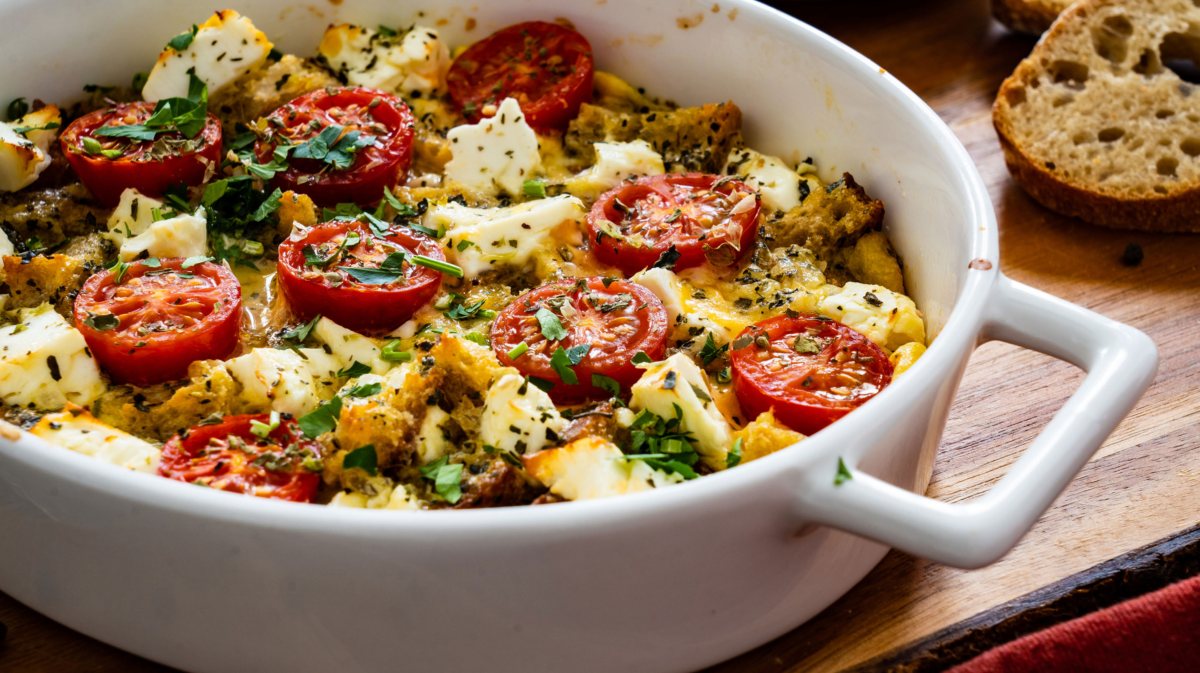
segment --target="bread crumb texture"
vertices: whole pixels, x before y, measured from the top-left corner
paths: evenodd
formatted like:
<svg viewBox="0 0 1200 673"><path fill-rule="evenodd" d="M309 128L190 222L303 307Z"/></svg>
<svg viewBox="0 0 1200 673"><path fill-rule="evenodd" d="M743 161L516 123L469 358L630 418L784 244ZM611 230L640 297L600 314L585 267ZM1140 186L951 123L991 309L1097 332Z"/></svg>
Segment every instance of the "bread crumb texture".
<svg viewBox="0 0 1200 673"><path fill-rule="evenodd" d="M1107 226L1164 231L1200 231L1200 88L1190 81L1200 70L1200 0L1084 0L1065 11L1030 54L1000 88L994 108L994 121L1009 168L1015 178L1034 198L1053 210Z"/></svg>
<svg viewBox="0 0 1200 673"><path fill-rule="evenodd" d="M992 12L997 19L1013 30L1035 34L1039 34L1046 30L1063 10L1071 4L1072 0L992 0Z"/></svg>

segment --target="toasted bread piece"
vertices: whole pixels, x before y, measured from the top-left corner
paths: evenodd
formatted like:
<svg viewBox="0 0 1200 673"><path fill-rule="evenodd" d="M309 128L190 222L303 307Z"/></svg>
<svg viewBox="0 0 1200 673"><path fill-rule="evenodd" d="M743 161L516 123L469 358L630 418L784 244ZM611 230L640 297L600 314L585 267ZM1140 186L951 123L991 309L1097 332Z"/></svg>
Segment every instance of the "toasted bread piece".
<svg viewBox="0 0 1200 673"><path fill-rule="evenodd" d="M1036 34L1040 34L1048 28L1063 10L1069 6L1074 0L992 0L992 12L995 18L1013 30Z"/></svg>
<svg viewBox="0 0 1200 673"><path fill-rule="evenodd" d="M1085 0L1068 8L1029 55L1001 86L993 110L994 122L1010 173L1033 198L1055 211L1108 227L1160 231L1200 231L1200 88L1183 80L1164 64L1178 59L1200 60L1200 7L1188 0Z"/></svg>

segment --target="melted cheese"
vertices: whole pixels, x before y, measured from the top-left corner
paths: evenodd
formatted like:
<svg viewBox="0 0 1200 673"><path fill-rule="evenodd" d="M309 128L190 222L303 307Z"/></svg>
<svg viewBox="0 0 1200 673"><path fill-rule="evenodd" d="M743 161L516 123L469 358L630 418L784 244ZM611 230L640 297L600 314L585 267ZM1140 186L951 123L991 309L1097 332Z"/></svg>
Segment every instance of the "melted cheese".
<svg viewBox="0 0 1200 673"><path fill-rule="evenodd" d="M95 400L105 389L98 366L92 358L82 335L47 303L35 308L18 311L16 323L0 327L0 398L5 404L48 410L62 409L67 403L85 406Z"/></svg>
<svg viewBox="0 0 1200 673"><path fill-rule="evenodd" d="M762 154L750 149L743 148L730 153L724 172L729 175L742 176L748 185L756 189L761 197L762 206L770 211L786 212L800 204L800 175L779 158Z"/></svg>
<svg viewBox="0 0 1200 673"><path fill-rule="evenodd" d="M630 406L635 409L646 409L663 418L674 418L677 412L682 414L681 428L693 436L695 449L707 466L713 469L724 469L731 440L731 426L713 400L714 394L703 371L686 354L678 353L661 362L645 364L645 374L632 386Z"/></svg>
<svg viewBox="0 0 1200 673"><path fill-rule="evenodd" d="M536 386L530 384L515 371L502 376L488 389L482 414L480 432L481 441L498 449L527 455L538 452L555 440L565 427L566 423L547 394Z"/></svg>
<svg viewBox="0 0 1200 673"><path fill-rule="evenodd" d="M564 222L581 222L586 212L581 201L574 196L563 195L555 197L536 200L504 208L471 208L453 202L428 208L423 225L432 229L445 229L446 256L462 268L468 280L489 271L505 267L522 268L529 264L534 254L549 242L554 229Z"/></svg>
<svg viewBox="0 0 1200 673"><path fill-rule="evenodd" d="M599 142L593 144L596 156L596 164L574 176L565 183L567 191L582 198L594 199L604 192L618 185L626 179L661 174L665 172L662 156L647 142L641 139L630 142Z"/></svg>
<svg viewBox="0 0 1200 673"><path fill-rule="evenodd" d="M148 442L99 421L84 409L75 407L66 411L44 415L30 431L34 435L75 452L90 456L112 464L132 470L153 473L157 471L161 450Z"/></svg>
<svg viewBox="0 0 1200 673"><path fill-rule="evenodd" d="M225 367L233 378L242 386L241 397L250 407L259 411L274 410L299 416L315 409L320 402L332 396L336 385L336 373L340 368L337 361L321 349L310 348L290 349L254 348L250 352L227 361Z"/></svg>
<svg viewBox="0 0 1200 673"><path fill-rule="evenodd" d="M617 446L606 440L595 437L584 437L562 447L546 450L523 459L529 474L546 486L553 494L568 500L594 499L659 488L681 482L683 477L653 469L640 460L627 460Z"/></svg>
<svg viewBox="0 0 1200 673"><path fill-rule="evenodd" d="M923 319L913 301L906 296L891 291L881 286L850 282L841 288L830 286L831 293L820 302L820 311L825 315L841 322L864 334L879 346L892 351L909 342L925 343L925 333Z"/></svg>
<svg viewBox="0 0 1200 673"><path fill-rule="evenodd" d="M160 217L163 212L172 212L162 201L141 194L135 189L129 188L123 191L119 202L108 220L108 236L118 246L120 259L127 261L146 255L157 257L180 257L203 256L207 251L207 226L205 210L201 207L193 214L174 214L169 217Z"/></svg>
<svg viewBox="0 0 1200 673"><path fill-rule="evenodd" d="M369 29L349 24L339 24L327 28L319 47L319 52L333 70L350 85L368 87L391 92L431 94L443 88L445 76L450 64L449 51L435 29L423 26L414 26L401 37L387 36Z"/></svg>
<svg viewBox="0 0 1200 673"><path fill-rule="evenodd" d="M453 157L445 166L445 178L479 195L494 195L505 193L516 196L522 194L524 182L534 176L540 164L540 155L537 135L527 123L516 99L506 98L499 105L495 114L474 124L463 125L451 129L447 135Z"/></svg>
<svg viewBox="0 0 1200 673"><path fill-rule="evenodd" d="M49 147L57 136L57 129L63 120L57 106L49 105L11 122L0 122L0 192L16 191L32 184L51 163Z"/></svg>
<svg viewBox="0 0 1200 673"><path fill-rule="evenodd" d="M148 101L156 101L166 98L187 96L191 71L207 85L210 95L259 66L265 61L273 45L253 24L249 19L232 10L219 10L199 26L189 45L178 51L168 46L162 51L148 76L142 91L143 98Z"/></svg>

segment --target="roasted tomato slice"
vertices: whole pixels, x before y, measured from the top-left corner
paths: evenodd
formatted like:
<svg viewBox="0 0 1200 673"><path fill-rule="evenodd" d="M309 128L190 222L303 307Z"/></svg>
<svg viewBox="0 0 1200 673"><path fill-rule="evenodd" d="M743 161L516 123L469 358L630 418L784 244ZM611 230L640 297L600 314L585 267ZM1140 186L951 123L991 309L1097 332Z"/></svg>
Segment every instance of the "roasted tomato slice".
<svg viewBox="0 0 1200 673"><path fill-rule="evenodd" d="M888 385L892 378L893 368L886 353L862 334L839 322L811 315L791 317L785 315L772 318L748 327L733 342L730 354L734 392L748 420L772 409L776 418L796 431L806 434L815 433L864 403Z"/></svg>
<svg viewBox="0 0 1200 673"><path fill-rule="evenodd" d="M624 183L600 196L587 216L588 236L595 255L601 261L619 268L628 275L653 266L681 269L697 266L706 262L718 266L731 266L752 248L758 230L759 198L754 190L738 179L706 174L668 174L646 177Z"/></svg>
<svg viewBox="0 0 1200 673"><path fill-rule="evenodd" d="M203 182L207 172L218 169L222 154L222 133L220 123L209 114L201 131L192 139L176 131L161 133L153 140L145 141L121 137L97 136L96 132L102 128L144 124L154 112L155 102L133 102L94 111L75 120L62 133L60 140L63 153L79 178L100 203L107 206L115 206L125 188L134 188L145 195L160 196L169 188L179 185L195 186Z"/></svg>
<svg viewBox="0 0 1200 673"><path fill-rule="evenodd" d="M318 225L281 243L278 253L278 276L283 292L295 314L303 320L322 315L347 328L362 332L385 333L398 327L435 296L441 284L442 272L435 267L445 264L444 254L433 239L405 227L395 227L382 234L360 221L335 221Z"/></svg>
<svg viewBox="0 0 1200 673"><path fill-rule="evenodd" d="M592 50L587 40L577 31L554 23L542 22L526 22L507 27L473 44L455 59L447 75L447 91L464 116L472 121L479 119L485 106L497 103L511 96L517 100L530 126L540 131L563 129L591 96L594 70Z"/></svg>
<svg viewBox="0 0 1200 673"><path fill-rule="evenodd" d="M77 295L74 306L75 323L100 366L117 382L147 385L184 377L191 361L224 358L237 346L240 331L241 291L239 282L228 268L209 261L184 267L185 259L169 259L136 261L94 274L84 284Z"/></svg>
<svg viewBox="0 0 1200 673"><path fill-rule="evenodd" d="M229 416L214 424L196 426L166 441L162 451L159 474L168 478L232 492L298 502L311 502L316 494L320 480L322 447L319 443L305 438L291 416L276 414L265 414Z"/></svg>
<svg viewBox="0 0 1200 673"><path fill-rule="evenodd" d="M656 296L642 286L622 280L593 277L559 280L526 292L508 305L497 317L492 327L491 344L502 364L515 367L524 374L550 383L549 395L557 404L566 404L610 397L603 379L592 379L595 374L614 380L626 392L642 375L631 359L639 352L644 352L653 360L660 360L665 354L668 324L667 312Z"/></svg>
<svg viewBox="0 0 1200 673"><path fill-rule="evenodd" d="M273 184L281 189L304 193L320 205L331 206L337 203L375 204L381 199L385 188L393 186L405 176L411 163L414 131L414 118L408 106L399 98L381 91L365 88L323 88L297 97L269 114L264 135L257 143L255 152L260 162L269 163L276 157L276 147L291 146L286 169L274 175Z"/></svg>

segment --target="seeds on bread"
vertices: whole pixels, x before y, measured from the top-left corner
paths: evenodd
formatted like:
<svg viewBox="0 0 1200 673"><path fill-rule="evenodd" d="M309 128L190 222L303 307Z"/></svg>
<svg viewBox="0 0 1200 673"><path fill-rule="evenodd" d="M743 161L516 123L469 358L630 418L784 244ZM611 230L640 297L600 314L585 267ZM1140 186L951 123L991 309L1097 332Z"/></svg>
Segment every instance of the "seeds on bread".
<svg viewBox="0 0 1200 673"><path fill-rule="evenodd" d="M1200 61L1200 7L1190 0L1085 0L1070 7L1001 86L992 113L1007 165L1015 180L1035 199L1055 211L1108 227L1165 231L1200 231L1200 88L1182 79L1167 64L1181 60Z"/></svg>

